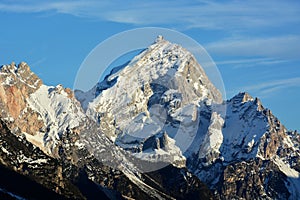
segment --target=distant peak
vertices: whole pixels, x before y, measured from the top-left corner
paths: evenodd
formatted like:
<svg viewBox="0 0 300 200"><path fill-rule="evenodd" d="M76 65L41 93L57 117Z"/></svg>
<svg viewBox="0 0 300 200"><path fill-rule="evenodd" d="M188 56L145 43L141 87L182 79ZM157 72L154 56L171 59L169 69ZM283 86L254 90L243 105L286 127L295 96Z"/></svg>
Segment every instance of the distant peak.
<svg viewBox="0 0 300 200"><path fill-rule="evenodd" d="M14 61L12 63L7 65L3 65L1 68L2 72L6 72L7 73L9 72L14 73L18 73L20 70L20 72L23 71L30 71L30 67L28 66L26 62L22 62L17 65L16 65Z"/></svg>
<svg viewBox="0 0 300 200"><path fill-rule="evenodd" d="M233 97L232 99L237 99L239 102L244 103L249 101L253 101L254 99L249 93L245 92L240 92L240 93Z"/></svg>
<svg viewBox="0 0 300 200"><path fill-rule="evenodd" d="M7 65L3 65L0 69L1 74L0 78L0 82L4 85L11 86L20 84L24 84L28 86L29 90L35 89L39 88L42 83L42 80L35 74L30 70L30 68L26 62L22 62L17 65L13 61L12 63Z"/></svg>

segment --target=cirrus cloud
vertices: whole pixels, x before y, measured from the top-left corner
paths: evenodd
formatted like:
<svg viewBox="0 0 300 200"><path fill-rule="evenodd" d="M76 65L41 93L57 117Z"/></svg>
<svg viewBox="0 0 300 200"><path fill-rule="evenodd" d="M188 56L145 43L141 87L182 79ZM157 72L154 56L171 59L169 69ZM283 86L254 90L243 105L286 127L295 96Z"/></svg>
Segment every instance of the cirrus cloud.
<svg viewBox="0 0 300 200"><path fill-rule="evenodd" d="M86 1L80 0L69 1L65 0L61 1L35 1L31 0L21 1L21 0L7 1L7 0L0 3L0 11L11 12L37 13L50 11L68 14L80 17L86 17L94 19L139 25L162 25L171 24L177 26L183 26L187 28L220 29L227 29L248 30L257 27L263 28L268 27L280 27L289 24L296 24L300 22L300 18L298 17L300 4L294 1L271 1L244 1L205 1L203 0L191 2L178 0L172 1L132 1L124 3L123 1L100 1L90 0Z"/></svg>

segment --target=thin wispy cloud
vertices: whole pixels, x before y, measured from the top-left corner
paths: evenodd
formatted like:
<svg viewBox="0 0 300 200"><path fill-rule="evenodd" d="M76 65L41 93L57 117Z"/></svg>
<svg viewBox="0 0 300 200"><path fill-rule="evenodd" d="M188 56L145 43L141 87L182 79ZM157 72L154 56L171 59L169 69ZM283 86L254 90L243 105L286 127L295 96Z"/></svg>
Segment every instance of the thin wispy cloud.
<svg viewBox="0 0 300 200"><path fill-rule="evenodd" d="M239 59L220 61L216 61L215 63L219 66L228 66L234 69L241 68L257 67L273 65L285 63L289 62L291 60L286 60L270 58L253 58L249 59Z"/></svg>
<svg viewBox="0 0 300 200"><path fill-rule="evenodd" d="M123 1L85 1L81 0L67 1L35 1L31 0L23 1L17 0L15 1L3 1L0 5L0 10L7 12L40 12L53 11L59 13L63 13L81 17L87 17L102 20L140 25L152 25L175 24L189 28L220 29L225 29L232 28L241 30L248 29L255 27L281 27L282 25L299 23L300 19L295 17L299 12L299 5L295 6L295 2L292 3L280 1L272 1L272 4L268 1L228 1L224 2L216 1L196 1L192 3L185 1L132 1L124 3Z"/></svg>
<svg viewBox="0 0 300 200"><path fill-rule="evenodd" d="M300 36L296 35L288 35L286 36L273 37L251 38L232 38L225 40L215 42L205 45L205 46L208 51L226 56L259 56L271 58L292 59L299 59L300 45Z"/></svg>
<svg viewBox="0 0 300 200"><path fill-rule="evenodd" d="M294 77L296 78L291 78L276 80L269 81L256 84L239 88L233 91L230 92L232 93L236 93L239 91L247 91L251 93L255 93L256 94L262 98L266 98L269 97L277 92L279 92L285 89L294 87L296 88L300 88L300 77Z"/></svg>
<svg viewBox="0 0 300 200"><path fill-rule="evenodd" d="M31 63L30 64L31 67L41 67L41 64L46 63L44 62L48 59L45 57L43 58L42 58Z"/></svg>

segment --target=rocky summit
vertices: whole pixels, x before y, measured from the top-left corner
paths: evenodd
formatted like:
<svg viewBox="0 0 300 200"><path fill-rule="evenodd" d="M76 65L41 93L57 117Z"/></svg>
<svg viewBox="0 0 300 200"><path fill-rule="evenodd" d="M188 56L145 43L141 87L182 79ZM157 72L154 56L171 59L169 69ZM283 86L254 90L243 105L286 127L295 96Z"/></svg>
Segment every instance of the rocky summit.
<svg viewBox="0 0 300 200"><path fill-rule="evenodd" d="M0 186L0 199L7 199L300 199L300 154L299 147L300 137L298 131L289 131L269 109L265 108L260 100L252 97L246 92L240 93L228 100L223 100L220 92L209 79L204 70L191 53L179 45L171 43L160 36L155 42L124 65L115 67L107 76L88 91L74 91L61 85L48 86L32 72L26 63L3 65L0 70L0 170L1 177Z"/></svg>

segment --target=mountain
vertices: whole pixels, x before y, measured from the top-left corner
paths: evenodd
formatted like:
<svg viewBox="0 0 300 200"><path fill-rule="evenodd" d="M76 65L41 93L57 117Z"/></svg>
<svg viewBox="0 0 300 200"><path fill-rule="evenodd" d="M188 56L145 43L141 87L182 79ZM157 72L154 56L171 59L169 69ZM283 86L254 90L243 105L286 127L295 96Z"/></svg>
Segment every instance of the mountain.
<svg viewBox="0 0 300 200"><path fill-rule="evenodd" d="M1 112L0 163L1 164L0 173L5 174L8 180L1 181L0 194L8 198L42 199L43 194L52 199L126 199L130 198L143 199L184 199L185 196L210 198L211 194L208 188L195 176L189 174L185 168L164 165L171 173L173 184L178 179L181 183L179 192L176 188L170 188L166 190L168 182L163 181L152 175L140 173L127 157L126 152L115 145L101 132L93 120L88 118L71 90L60 85L54 87L44 85L40 79L32 72L27 64L23 62L17 66L13 64L1 66L0 78L3 82L0 86L1 94L0 100ZM96 142L97 148L90 148L86 145L92 142ZM11 185L9 179L13 179L20 184ZM161 171L156 171L157 174L165 174L166 169ZM22 183L29 185L24 188L18 187ZM35 190L42 191L34 193Z"/></svg>
<svg viewBox="0 0 300 200"><path fill-rule="evenodd" d="M170 162L179 166L185 166L185 159L182 154L188 147L195 137L195 132L198 128L199 118L197 117L199 110L198 104L203 101L221 103L222 98L220 93L209 80L204 71L197 62L194 56L182 47L161 38L137 56L125 67L106 77L106 79L97 85L97 95L95 99L92 99L87 108L87 115L97 123L104 134L119 146L128 151L131 151L135 156L148 161L151 160L154 162L161 161ZM164 132L164 139L160 139ZM112 85L108 89L107 85Z"/></svg>
<svg viewBox="0 0 300 200"><path fill-rule="evenodd" d="M113 71L101 82L94 87L95 95L86 106L88 116L97 123L104 134L120 147L138 158L153 162L168 161L178 167L186 165L189 170L208 185L215 195L215 198L226 199L238 198L255 199L259 197L264 198L296 198L299 168L299 138L298 133L288 131L271 112L263 107L259 99L253 98L248 93L241 93L227 101L223 101L220 93L212 84L192 54L177 44L173 44L159 37L159 39L136 57L124 67ZM161 138L164 133L164 141L174 141L175 146L165 148Z"/></svg>
<svg viewBox="0 0 300 200"><path fill-rule="evenodd" d="M226 101L222 99L222 95L212 83L201 66L192 54L178 44L174 44L159 36L156 41L129 62L115 68L89 91L73 91L60 85L55 86L47 86L32 72L26 63L5 65L0 68L0 173L7 178L0 180L0 197L14 199L41 199L46 196L51 199L276 199L300 199L300 182L299 173L300 167L299 134L295 131L288 131L272 113L269 109L264 108L260 100L245 93L240 93ZM17 185L10 184L10 179L16 181Z"/></svg>
<svg viewBox="0 0 300 200"><path fill-rule="evenodd" d="M223 138L221 144L218 149L218 154L212 154L213 150L208 150L206 154L200 151L194 154L188 159L187 164L188 168L210 187L219 199L233 199L241 197L247 199L299 199L299 180L299 133L287 130L271 112L263 107L259 99L253 98L248 93L241 93L226 102L227 108L224 125L220 129Z"/></svg>

